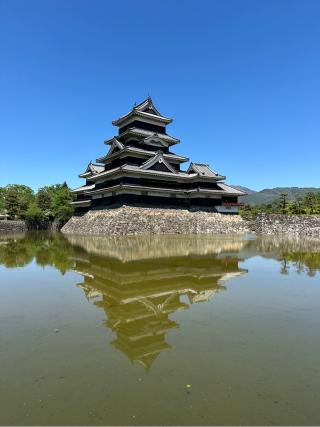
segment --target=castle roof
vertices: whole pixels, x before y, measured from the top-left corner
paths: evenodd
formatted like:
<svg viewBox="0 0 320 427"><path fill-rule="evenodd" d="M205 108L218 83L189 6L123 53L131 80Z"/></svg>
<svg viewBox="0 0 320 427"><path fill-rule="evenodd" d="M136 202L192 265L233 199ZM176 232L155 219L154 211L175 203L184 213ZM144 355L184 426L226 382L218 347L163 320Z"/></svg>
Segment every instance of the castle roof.
<svg viewBox="0 0 320 427"><path fill-rule="evenodd" d="M84 193L86 191L93 190L95 188L95 184L90 184L92 185L84 185L75 189L74 188L71 192L75 194Z"/></svg>
<svg viewBox="0 0 320 427"><path fill-rule="evenodd" d="M148 130L134 127L130 127L120 135L117 136L118 140L121 138L121 140L127 140L131 138L135 138L142 143L149 142L153 139L159 138L157 139L164 141L168 145L172 145L176 144L180 142L180 140L167 134L163 134ZM104 141L104 144L111 145L115 137Z"/></svg>
<svg viewBox="0 0 320 427"><path fill-rule="evenodd" d="M85 171L79 175L79 177L84 178L97 174L103 171L105 166L93 163L90 161Z"/></svg>
<svg viewBox="0 0 320 427"><path fill-rule="evenodd" d="M218 175L217 173L211 170L208 164L200 163L191 163L187 171L188 173L193 172L194 172L202 176L213 177L217 177Z"/></svg>
<svg viewBox="0 0 320 427"><path fill-rule="evenodd" d="M139 104L134 106L128 113L113 121L112 124L120 127L124 125L124 124L132 119L136 118L140 118L157 122L164 124L168 124L172 122L172 119L161 115L154 105L151 97L149 97Z"/></svg>
<svg viewBox="0 0 320 427"><path fill-rule="evenodd" d="M174 173L176 172L174 168L165 160L163 153L160 149L154 156L145 162L140 166L140 169L147 170L149 169L157 163L161 164L162 165L170 172Z"/></svg>
<svg viewBox="0 0 320 427"><path fill-rule="evenodd" d="M157 151L146 150L146 149L129 146L123 146L123 148L118 151L113 150L108 152L106 155L97 158L97 162L104 163L108 160L112 161L114 159L118 157L124 156L127 154L133 154L138 155L142 157L153 157ZM169 161L181 163L189 161L188 157L183 156L171 153L163 153L163 157Z"/></svg>

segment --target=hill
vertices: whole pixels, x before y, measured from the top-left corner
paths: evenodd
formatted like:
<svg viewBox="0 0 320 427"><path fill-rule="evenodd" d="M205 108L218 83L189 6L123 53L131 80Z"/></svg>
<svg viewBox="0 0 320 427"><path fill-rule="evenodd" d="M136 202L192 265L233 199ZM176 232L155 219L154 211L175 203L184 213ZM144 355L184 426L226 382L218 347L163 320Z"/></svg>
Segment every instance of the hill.
<svg viewBox="0 0 320 427"><path fill-rule="evenodd" d="M295 200L301 197L307 196L305 195L310 192L320 193L320 188L308 187L277 187L269 189L264 189L260 191L255 191L245 187L239 186L235 186L235 187L248 193L246 196L240 198L241 202L247 204L252 205L256 205L264 203L269 203L279 198L279 196L282 192L288 194L288 200Z"/></svg>

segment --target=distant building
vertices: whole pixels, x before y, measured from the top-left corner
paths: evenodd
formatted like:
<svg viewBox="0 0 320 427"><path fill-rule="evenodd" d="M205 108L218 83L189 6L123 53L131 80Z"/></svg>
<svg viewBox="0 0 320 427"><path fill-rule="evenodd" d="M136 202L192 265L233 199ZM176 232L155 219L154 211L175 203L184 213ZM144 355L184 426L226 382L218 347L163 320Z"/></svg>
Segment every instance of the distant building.
<svg viewBox="0 0 320 427"><path fill-rule="evenodd" d="M97 163L90 162L85 170L79 177L86 179L86 184L74 190L75 199L73 203L76 213L80 214L92 209L101 209L114 205L125 204L146 205L166 207L210 207L221 213L238 213L239 204L238 197L246 193L224 183L225 177L213 171L208 164L200 163L191 163L186 171L181 170L181 165L189 160L187 157L176 154L170 149L181 141L167 134L166 126L172 122L170 118L163 116L154 105L149 96L145 101L133 107L127 114L112 122L118 129L118 135L104 142L110 147L107 154L97 159Z"/></svg>

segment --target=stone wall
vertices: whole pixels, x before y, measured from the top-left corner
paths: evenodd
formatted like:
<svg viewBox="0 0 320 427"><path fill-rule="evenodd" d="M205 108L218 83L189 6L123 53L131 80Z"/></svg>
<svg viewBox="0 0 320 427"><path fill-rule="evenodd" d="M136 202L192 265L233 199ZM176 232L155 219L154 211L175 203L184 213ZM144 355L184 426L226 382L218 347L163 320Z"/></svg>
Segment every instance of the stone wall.
<svg viewBox="0 0 320 427"><path fill-rule="evenodd" d="M0 234L11 233L18 233L25 232L28 230L33 231L38 230L55 231L59 231L61 227L60 223L49 221L45 221L40 224L35 224L29 223L25 221L19 220L0 220Z"/></svg>
<svg viewBox="0 0 320 427"><path fill-rule="evenodd" d="M251 233L269 235L279 235L284 234L294 236L320 238L320 215L289 215L261 214L253 221L247 222L237 215L224 215L211 211L154 208L144 207L121 206L117 208L101 210L92 210L82 216L75 216L62 228L62 232L68 234L95 235L127 235L160 234L238 234Z"/></svg>
<svg viewBox="0 0 320 427"><path fill-rule="evenodd" d="M25 221L11 220L1 220L0 223L0 233L22 233L26 231L27 231L27 227Z"/></svg>
<svg viewBox="0 0 320 427"><path fill-rule="evenodd" d="M90 211L84 215L71 218L61 231L68 234L112 235L167 234L219 234L244 233L249 232L247 224L239 215L224 215L211 211L203 211L176 209L168 209L141 207L122 206L114 209L94 210Z"/></svg>
<svg viewBox="0 0 320 427"><path fill-rule="evenodd" d="M257 234L271 235L282 234L294 236L305 236L317 238L320 238L320 215L292 215L270 214L261 214L256 219L256 220L250 223L250 229Z"/></svg>

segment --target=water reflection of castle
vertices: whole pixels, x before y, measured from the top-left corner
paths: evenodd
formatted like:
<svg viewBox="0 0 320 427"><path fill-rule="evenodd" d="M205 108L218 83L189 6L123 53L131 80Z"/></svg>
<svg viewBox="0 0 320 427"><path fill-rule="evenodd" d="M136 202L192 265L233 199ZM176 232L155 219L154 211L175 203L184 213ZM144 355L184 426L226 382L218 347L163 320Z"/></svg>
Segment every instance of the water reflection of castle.
<svg viewBox="0 0 320 427"><path fill-rule="evenodd" d="M42 267L49 265L63 273L72 270L81 274L84 278L80 286L84 291L88 299L106 312L106 325L115 332L116 338L113 344L133 361L138 361L148 368L161 351L170 347L166 340L166 332L179 326L172 318L174 313L188 308L190 304L208 300L224 288L223 283L231 277L244 272L238 266L238 260L245 260L257 256L277 260L280 266L279 271L283 274L304 274L314 278L320 271L320 241L298 238L289 238L285 236L261 236L254 240L228 236L134 236L130 237L68 236L68 240L60 234L44 233L29 233L25 235L0 236L0 264L8 268L23 267L33 262Z"/></svg>
<svg viewBox="0 0 320 427"><path fill-rule="evenodd" d="M120 259L116 257L119 241L88 239L72 237L72 243L87 249L90 247L90 252L79 251L74 261L74 270L83 275L84 281L79 285L84 291L88 300L105 311L107 319L104 324L116 334L116 339L111 343L133 362L138 362L147 370L162 351L171 348L166 341L166 333L173 328L179 327L178 323L168 317L178 311L188 309L190 304L209 301L216 293L225 289L223 282L227 279L246 271L239 268L237 257L226 252L226 248L233 252L243 244L240 240L226 240L223 249L221 243L217 245L217 240L201 239L201 255L198 255L194 239L180 239L175 238L176 245L168 250L171 256L165 256L164 246L168 245L168 239L159 238L156 246L153 238L152 250L148 250L148 244L145 239L137 238L127 239L127 253L122 247ZM100 245L108 244L108 251ZM144 256L140 251L144 247ZM139 260L135 255L139 252ZM222 249L224 253L219 255ZM108 253L114 256L108 257Z"/></svg>

